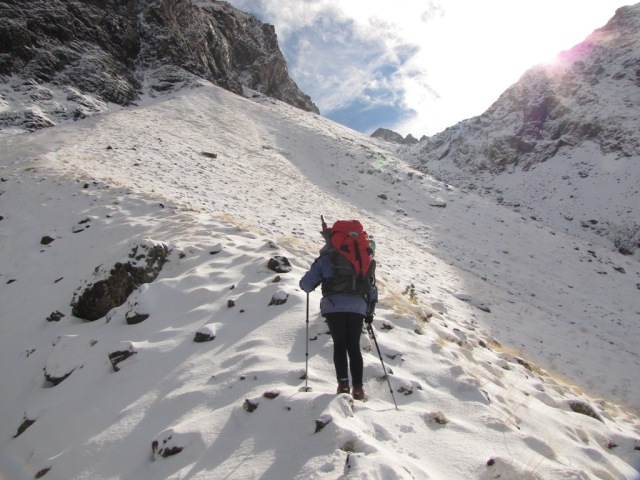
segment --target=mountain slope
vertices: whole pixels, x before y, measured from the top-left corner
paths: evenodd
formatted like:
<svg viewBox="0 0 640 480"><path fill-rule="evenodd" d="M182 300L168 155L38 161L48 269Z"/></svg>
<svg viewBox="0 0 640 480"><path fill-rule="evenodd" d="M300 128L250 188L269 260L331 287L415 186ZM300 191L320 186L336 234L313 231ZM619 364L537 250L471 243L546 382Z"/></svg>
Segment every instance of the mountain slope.
<svg viewBox="0 0 640 480"><path fill-rule="evenodd" d="M344 473L359 478L631 478L638 476L640 436L637 371L639 266L634 259L543 226L493 202L458 190L415 171L372 140L321 118L256 94L252 102L208 84L180 94L29 134L2 137L0 287L2 406L1 473L8 478L335 478ZM296 284L320 247L319 214L330 220L358 217L376 239L381 300L374 325L399 408L395 411L375 347L364 337L367 402L351 404L347 397L336 397L329 335L317 310L319 292L311 294L309 336L305 328L306 299ZM92 323L71 315L73 296L105 269L128 258L136 246L162 243L172 250L159 278L136 289L124 304ZM293 271L277 274L266 267L275 254L289 258ZM310 392L299 392L308 347ZM131 314L149 314L143 322L130 324ZM197 332L214 340L194 343ZM331 421L317 433L316 420ZM54 240L46 246L39 243L45 234Z"/></svg>
<svg viewBox="0 0 640 480"><path fill-rule="evenodd" d="M637 127L640 121L640 40L637 35L640 24L640 4L619 9L611 20L571 50L561 53L554 62L530 69L482 115L462 122L406 150L402 155L422 170L461 187L490 195L500 202L536 218L553 228L596 241L610 241L623 254L633 255L640 244L640 217L636 198L640 189L640 143Z"/></svg>

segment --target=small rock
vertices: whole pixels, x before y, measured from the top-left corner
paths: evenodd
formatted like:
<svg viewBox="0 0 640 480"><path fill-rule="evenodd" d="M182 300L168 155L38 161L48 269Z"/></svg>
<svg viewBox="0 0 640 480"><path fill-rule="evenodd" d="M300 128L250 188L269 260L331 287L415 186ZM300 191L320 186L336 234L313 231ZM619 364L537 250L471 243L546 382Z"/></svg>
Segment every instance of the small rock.
<svg viewBox="0 0 640 480"><path fill-rule="evenodd" d="M246 399L243 405L243 407L247 412L251 412L255 411L258 407L260 403L255 400Z"/></svg>
<svg viewBox="0 0 640 480"><path fill-rule="evenodd" d="M34 475L34 479L39 479L43 477L49 472L51 468L49 467L42 469L39 471Z"/></svg>
<svg viewBox="0 0 640 480"><path fill-rule="evenodd" d="M268 391L263 394L264 397L270 399L274 399L278 397L280 395L280 391L278 390L270 390L272 391Z"/></svg>
<svg viewBox="0 0 640 480"><path fill-rule="evenodd" d="M449 421L445 415L440 411L436 411L438 412L430 412L424 415L424 420L428 422L433 422L442 425L449 423Z"/></svg>
<svg viewBox="0 0 640 480"><path fill-rule="evenodd" d="M113 368L115 372L119 371L119 367L117 365L131 356L137 353L131 345L128 350L118 351L110 353L108 356L111 362Z"/></svg>
<svg viewBox="0 0 640 480"><path fill-rule="evenodd" d="M593 407L586 402L581 400L569 400L569 406L573 412L579 413L593 418L603 423L604 423L603 418L599 415Z"/></svg>
<svg viewBox="0 0 640 480"><path fill-rule="evenodd" d="M172 446L166 445L172 440L172 436L168 436L167 438L162 441L162 447L156 439L152 443L152 452L154 457L159 456L165 458L175 455L179 453L183 450L183 447L176 446Z"/></svg>
<svg viewBox="0 0 640 480"><path fill-rule="evenodd" d="M133 325L138 324L149 318L150 314L144 314L128 312L125 316L126 323L129 325Z"/></svg>
<svg viewBox="0 0 640 480"><path fill-rule="evenodd" d="M291 271L292 267L289 261L286 257L282 256L273 256L269 261L266 267L277 273L287 273Z"/></svg>
<svg viewBox="0 0 640 480"><path fill-rule="evenodd" d="M57 310L56 311L50 314L47 318L46 320L49 322L56 322L60 320L61 318L65 317L65 315Z"/></svg>
<svg viewBox="0 0 640 480"><path fill-rule="evenodd" d="M196 332L194 339L194 343L195 342L199 343L212 341L216 338L215 334L200 332Z"/></svg>
<svg viewBox="0 0 640 480"><path fill-rule="evenodd" d="M42 237L40 243L43 245L48 245L52 243L55 239L47 235L46 235Z"/></svg>
<svg viewBox="0 0 640 480"><path fill-rule="evenodd" d="M269 304L268 303L269 306L274 305L281 305L285 304L287 300L289 295L284 292L280 291L274 294Z"/></svg>
<svg viewBox="0 0 640 480"><path fill-rule="evenodd" d="M317 433L320 431L333 420L331 416L327 414L320 417L320 418L316 419L315 424L316 424L315 433Z"/></svg>
<svg viewBox="0 0 640 480"><path fill-rule="evenodd" d="M16 438L26 431L29 427L35 423L35 420L30 419L25 416L23 419L23 422L22 422L13 438Z"/></svg>

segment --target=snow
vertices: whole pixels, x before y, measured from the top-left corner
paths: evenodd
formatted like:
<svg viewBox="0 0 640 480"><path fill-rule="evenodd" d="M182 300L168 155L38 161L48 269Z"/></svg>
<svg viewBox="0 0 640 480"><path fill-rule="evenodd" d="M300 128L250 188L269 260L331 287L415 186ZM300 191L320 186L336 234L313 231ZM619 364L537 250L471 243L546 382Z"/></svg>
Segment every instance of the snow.
<svg viewBox="0 0 640 480"><path fill-rule="evenodd" d="M1 132L0 199L0 403L0 478L65 479L254 479L336 479L636 479L640 477L639 297L640 269L637 258L620 256L613 246L551 228L479 196L459 190L414 171L379 142L314 115L257 95L251 101L207 85L32 133ZM392 399L374 343L363 334L367 402L353 402L348 395L336 396L331 340L318 308L320 292L312 292L307 338L306 297L297 284L321 247L320 215L327 219L358 218L375 238L381 299L374 322L375 333L393 390ZM79 289L128 255L136 244L167 244L172 251L158 278L134 291L124 304L92 323L72 316L70 303ZM288 258L292 271L277 274L266 267L275 255ZM143 322L127 325L127 313L149 314ZM572 405L590 406L595 416L572 411ZM55 386L44 378L45 373L67 377ZM130 353L114 367L109 354ZM45 320L55 311L65 314L57 321ZM309 353L308 378L304 381L306 349ZM55 240L47 245L39 243L46 234ZM198 332L209 341L193 341Z"/></svg>

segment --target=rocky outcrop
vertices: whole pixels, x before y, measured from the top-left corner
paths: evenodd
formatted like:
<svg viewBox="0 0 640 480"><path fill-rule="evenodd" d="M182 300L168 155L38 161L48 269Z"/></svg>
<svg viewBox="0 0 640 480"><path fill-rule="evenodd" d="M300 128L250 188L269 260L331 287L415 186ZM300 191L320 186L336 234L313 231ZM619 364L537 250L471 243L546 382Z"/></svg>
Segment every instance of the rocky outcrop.
<svg viewBox="0 0 640 480"><path fill-rule="evenodd" d="M370 136L374 138L379 138L387 141L393 143L404 145L414 145L418 143L418 140L410 134L403 138L400 134L392 130L387 129L383 128L379 128Z"/></svg>
<svg viewBox="0 0 640 480"><path fill-rule="evenodd" d="M134 246L129 256L129 260L125 262L118 262L107 271L100 267L96 268L95 276L97 280L90 283L75 295L71 303L73 316L89 321L94 321L105 316L110 310L124 304L131 293L142 284L152 282L159 274L169 254L169 248L164 244L154 244L150 242ZM127 323L140 323L135 321Z"/></svg>
<svg viewBox="0 0 640 480"><path fill-rule="evenodd" d="M278 45L274 27L236 9L225 2L202 2L186 0L7 0L0 4L0 78L5 85L12 80L12 93L26 92L23 107L4 112L0 122L4 126L18 125L29 130L46 127L62 119L75 119L103 111L107 102L125 105L133 103L144 93L157 94L206 80L239 94L246 87L308 111L318 112L317 108L289 76L286 63ZM52 88L67 89L67 98L75 107L42 105L52 100Z"/></svg>

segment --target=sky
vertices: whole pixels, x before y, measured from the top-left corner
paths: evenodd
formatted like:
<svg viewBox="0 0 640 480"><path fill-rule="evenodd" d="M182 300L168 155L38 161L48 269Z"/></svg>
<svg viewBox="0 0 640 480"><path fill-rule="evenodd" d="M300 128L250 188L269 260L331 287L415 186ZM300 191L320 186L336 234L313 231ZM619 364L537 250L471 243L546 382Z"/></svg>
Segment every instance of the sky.
<svg viewBox="0 0 640 480"><path fill-rule="evenodd" d="M379 127L389 128L405 136L410 133L418 139L424 135L430 136L462 120L481 114L528 69L537 64L550 61L559 53L581 42L594 30L605 25L619 7L634 3L628 0L602 0L586 2L582 0L441 0L396 0L392 2L376 0L229 0L231 4L274 26L291 75L301 89L312 98L324 116L368 135Z"/></svg>
<svg viewBox="0 0 640 480"><path fill-rule="evenodd" d="M164 479L444 480L640 479L640 424L638 256L622 257L606 239L587 238L579 222L570 222L571 234L550 227L534 217L417 172L376 141L326 119L264 97L248 99L206 83L75 121L58 121L56 116L77 106L64 86L46 85L49 96L36 96L17 78L0 87L8 113L15 113L17 128L0 130L0 480ZM376 240L377 276L380 298L373 324L377 340L362 336L367 402L355 402L347 395L337 395L332 342L319 311L319 288L307 298L297 284L321 248L320 213L329 223L342 218L358 218ZM172 250L157 279L136 289L123 304L90 323L73 315L71 303L87 286L104 279L116 262L145 264L145 247L164 244ZM594 187L615 192L610 209L635 199L631 185L640 165L632 156L624 173L610 171L586 151L574 151L590 177L580 180L568 161L548 162L527 174L528 184L567 198ZM18 119L35 97L58 126L27 133ZM267 265L275 256L287 257L292 270L275 273ZM519 188L524 177L517 172L503 176L505 191ZM539 219L555 213L555 203L536 202ZM592 212L587 199L575 207L576 220ZM132 353L113 368L109 354ZM150 315L139 324L126 322L135 314ZM566 174L573 181L552 183ZM381 362L390 373L386 383ZM209 341L194 342L197 333Z"/></svg>

